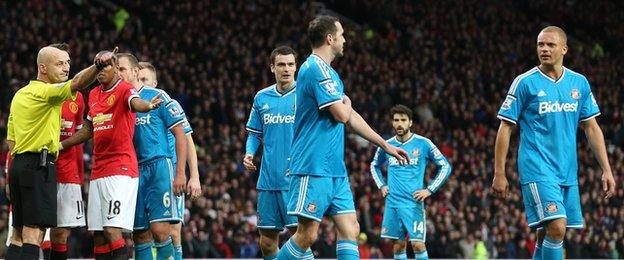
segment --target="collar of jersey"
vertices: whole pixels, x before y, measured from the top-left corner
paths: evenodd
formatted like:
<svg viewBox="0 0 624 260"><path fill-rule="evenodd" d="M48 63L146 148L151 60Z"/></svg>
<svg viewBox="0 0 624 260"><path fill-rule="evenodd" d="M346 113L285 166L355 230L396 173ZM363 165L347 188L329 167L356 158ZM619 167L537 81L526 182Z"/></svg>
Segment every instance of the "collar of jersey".
<svg viewBox="0 0 624 260"><path fill-rule="evenodd" d="M277 94L281 97L284 97L292 93L296 88L296 83L292 83L295 84L292 89L291 89L287 92L283 94L282 94L278 91L277 86L275 83L273 86L273 88L276 93Z"/></svg>
<svg viewBox="0 0 624 260"><path fill-rule="evenodd" d="M115 83L113 87L107 90L103 90L103 89L102 87L101 92L107 93L105 92L110 92L116 88L119 84L121 81L121 79L117 79L119 80Z"/></svg>
<svg viewBox="0 0 624 260"><path fill-rule="evenodd" d="M561 82L564 77L565 77L567 68L562 66L562 74L560 78L556 80L553 79L547 75L537 66L537 69L541 75L550 81L554 83L558 83Z"/></svg>

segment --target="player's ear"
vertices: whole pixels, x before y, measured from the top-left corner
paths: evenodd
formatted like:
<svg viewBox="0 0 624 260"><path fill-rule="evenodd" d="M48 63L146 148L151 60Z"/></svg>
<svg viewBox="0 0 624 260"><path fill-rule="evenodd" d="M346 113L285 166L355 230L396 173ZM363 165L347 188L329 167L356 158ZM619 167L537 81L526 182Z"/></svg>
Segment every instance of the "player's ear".
<svg viewBox="0 0 624 260"><path fill-rule="evenodd" d="M409 123L409 127L411 128L413 124L413 122L410 118Z"/></svg>
<svg viewBox="0 0 624 260"><path fill-rule="evenodd" d="M562 48L562 55L565 55L567 53L568 49L568 48L567 44L564 44Z"/></svg>
<svg viewBox="0 0 624 260"><path fill-rule="evenodd" d="M275 64L272 64L271 62L270 67L270 71L273 73L275 73Z"/></svg>
<svg viewBox="0 0 624 260"><path fill-rule="evenodd" d="M40 63L39 65L38 63L39 70L42 74L46 74L47 72L47 68L45 64L44 63Z"/></svg>

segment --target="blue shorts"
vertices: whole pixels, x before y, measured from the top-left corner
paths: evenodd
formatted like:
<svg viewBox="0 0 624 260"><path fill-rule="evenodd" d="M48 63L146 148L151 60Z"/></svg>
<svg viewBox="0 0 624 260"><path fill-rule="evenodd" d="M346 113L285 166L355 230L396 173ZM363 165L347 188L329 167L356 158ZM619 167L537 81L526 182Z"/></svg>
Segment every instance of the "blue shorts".
<svg viewBox="0 0 624 260"><path fill-rule="evenodd" d="M180 195L175 197L176 201L177 216L178 216L180 223L181 221L183 225L184 223L185 204L185 195ZM174 165L175 167L175 164Z"/></svg>
<svg viewBox="0 0 624 260"><path fill-rule="evenodd" d="M170 158L159 158L139 165L139 184L136 207L134 226L134 230L142 230L149 229L151 222L163 222L178 223L180 219L176 205L176 201L173 192L173 177L174 171L173 164Z"/></svg>
<svg viewBox="0 0 624 260"><path fill-rule="evenodd" d="M556 183L548 182L531 182L521 186L527 221L532 229L542 228L545 223L550 220L562 218L567 218L567 228L584 228L584 223L580 200L579 189L578 185L568 186L563 186Z"/></svg>
<svg viewBox="0 0 624 260"><path fill-rule="evenodd" d="M315 220L320 222L325 214L332 216L339 214L355 213L354 201L350 186L348 177L327 177L303 175L291 175L290 186L290 198L288 206L288 214Z"/></svg>
<svg viewBox="0 0 624 260"><path fill-rule="evenodd" d="M397 208L385 208L383 216L383 220L381 233L381 237L398 240L405 240L407 234L410 241L419 241L424 243L426 239L426 223L424 206L419 207Z"/></svg>
<svg viewBox="0 0 624 260"><path fill-rule="evenodd" d="M286 207L288 203L289 195L288 191L280 191L258 190L258 201L257 205L258 211L258 229L271 229L282 230L286 227L297 227L297 217L288 215Z"/></svg>

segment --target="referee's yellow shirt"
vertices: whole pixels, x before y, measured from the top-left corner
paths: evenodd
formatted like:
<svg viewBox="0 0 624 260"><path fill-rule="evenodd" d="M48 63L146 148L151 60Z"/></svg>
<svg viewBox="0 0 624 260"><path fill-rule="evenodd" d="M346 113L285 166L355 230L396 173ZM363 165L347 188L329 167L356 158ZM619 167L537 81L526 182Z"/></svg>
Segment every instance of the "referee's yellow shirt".
<svg viewBox="0 0 624 260"><path fill-rule="evenodd" d="M40 152L45 145L48 149L49 153L58 158L61 124L60 126L62 105L65 100L75 98L75 94L71 90L71 80L66 82L51 84L36 80L32 80L29 84L17 91L11 103L10 111L7 128L8 128L7 139L15 142L15 146L11 155L15 155L27 152Z"/></svg>

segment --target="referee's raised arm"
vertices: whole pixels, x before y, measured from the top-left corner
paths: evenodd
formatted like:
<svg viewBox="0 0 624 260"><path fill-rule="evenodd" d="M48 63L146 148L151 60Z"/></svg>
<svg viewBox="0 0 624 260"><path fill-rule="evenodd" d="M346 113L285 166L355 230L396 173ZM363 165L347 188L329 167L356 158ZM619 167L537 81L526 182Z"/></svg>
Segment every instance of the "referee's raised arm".
<svg viewBox="0 0 624 260"><path fill-rule="evenodd" d="M8 127L7 140L10 145L13 161L9 173L10 200L12 204L13 224L15 231L11 239L11 244L6 254L6 259L38 259L39 253L39 246L42 241L45 228L57 226L57 203L56 194L57 190L56 169L54 162L59 154L60 116L63 101L74 98L77 91L85 88L94 81L99 70L112 62L112 53L100 56L92 65L78 73L72 80L68 80L70 68L70 58L67 50L68 44L52 44L40 49L37 56L37 78L17 91L11 102Z"/></svg>

